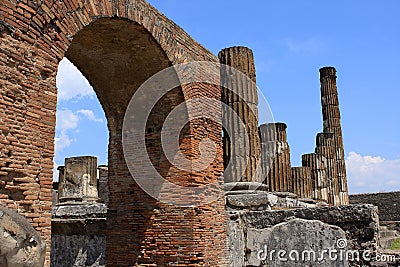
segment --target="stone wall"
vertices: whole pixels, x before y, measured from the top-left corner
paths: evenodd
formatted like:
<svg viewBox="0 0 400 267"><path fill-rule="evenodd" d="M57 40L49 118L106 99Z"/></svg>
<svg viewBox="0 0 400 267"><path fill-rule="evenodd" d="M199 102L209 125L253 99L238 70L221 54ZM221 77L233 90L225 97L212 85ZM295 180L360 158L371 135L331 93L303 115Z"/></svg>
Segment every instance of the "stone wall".
<svg viewBox="0 0 400 267"><path fill-rule="evenodd" d="M350 203L353 204L365 203L372 204L378 207L379 211L379 217L381 221L400 221L400 191L396 192L376 193L350 195Z"/></svg>
<svg viewBox="0 0 400 267"><path fill-rule="evenodd" d="M58 267L81 266L105 266L106 242L106 223L107 207L103 198L99 197L98 183L104 187L102 191L108 191L107 182L108 179L107 166L101 166L101 172L97 178L97 158L90 156L83 156L81 157L73 157L65 159L65 166L59 166L59 190L52 193L58 192L55 197L57 201L53 206L52 215L51 266Z"/></svg>
<svg viewBox="0 0 400 267"><path fill-rule="evenodd" d="M91 266L95 267L105 266L106 234L106 214L107 210L105 204L91 203L81 203L81 204L65 206L57 206L54 210L54 217L52 221L51 258L51 266L58 267L81 266Z"/></svg>
<svg viewBox="0 0 400 267"><path fill-rule="evenodd" d="M96 267L105 267L105 253L106 243L105 232L100 235L84 235L76 234L66 235L52 234L52 243L51 248L53 252L58 254L51 254L51 266L56 267L68 267L72 266L89 267L87 266Z"/></svg>
<svg viewBox="0 0 400 267"><path fill-rule="evenodd" d="M231 253L230 266L267 266L283 266L281 261L277 261L277 254L272 254L272 261L269 254L274 250L278 251L282 249L288 252L295 250L301 252L313 249L319 255L323 249L335 248L339 251L341 246L346 245L346 249L357 250L361 253L366 250L370 250L372 254L377 251L378 243L378 230L379 222L376 206L366 205L354 205L331 207L304 208L267 211L230 211L229 230L229 246ZM325 261L311 262L312 266L357 266L362 263L369 264L361 261L330 261L327 256ZM289 261L285 262L285 266L304 266L304 262Z"/></svg>

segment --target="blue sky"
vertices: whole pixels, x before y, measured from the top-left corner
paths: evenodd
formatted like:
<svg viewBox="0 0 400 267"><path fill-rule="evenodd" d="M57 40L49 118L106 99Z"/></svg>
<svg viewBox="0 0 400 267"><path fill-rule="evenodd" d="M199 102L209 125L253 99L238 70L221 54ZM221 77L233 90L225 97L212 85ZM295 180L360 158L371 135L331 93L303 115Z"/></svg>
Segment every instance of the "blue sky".
<svg viewBox="0 0 400 267"><path fill-rule="evenodd" d="M389 191L400 190L400 35L400 0L375 1L366 0L338 1L293 1L283 0L215 1L151 0L150 3L185 30L195 39L216 55L224 47L242 45L250 47L254 51L257 73L257 83L270 105L276 121L288 123L288 139L292 153L292 166L301 165L301 154L313 152L315 145L315 135L322 130L318 68L325 66L334 66L337 70L339 95L350 193ZM100 163L107 163L107 140L108 136L104 114L89 84L81 78L70 63L62 60L57 81L59 89L59 102L57 115L56 164L62 165L64 157L79 155L98 155Z"/></svg>

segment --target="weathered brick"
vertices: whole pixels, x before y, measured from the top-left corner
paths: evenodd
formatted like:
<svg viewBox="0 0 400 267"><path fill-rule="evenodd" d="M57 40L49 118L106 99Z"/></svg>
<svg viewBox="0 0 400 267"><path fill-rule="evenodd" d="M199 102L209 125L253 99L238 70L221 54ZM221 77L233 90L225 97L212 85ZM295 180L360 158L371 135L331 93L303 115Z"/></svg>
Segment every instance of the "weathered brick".
<svg viewBox="0 0 400 267"><path fill-rule="evenodd" d="M150 42L149 51L154 52L157 60L153 61L152 57L136 53L132 56L142 62L138 73L125 73L127 77L145 73L141 79L146 79L156 71L173 64L199 60L217 61L216 57L191 38L188 34L144 1L139 0L127 5L120 1L96 0L85 1L77 0L60 1L44 0L40 6L30 1L1 0L0 5L0 20L10 26L0 37L0 145L7 146L7 150L14 151L12 157L0 151L0 176L6 176L13 172L20 172L19 176L12 180L20 185L0 190L0 203L19 211L28 218L47 243L46 266L49 266L50 246L51 191L54 148L56 97L57 93L55 78L58 63L73 45L78 35L93 28L94 22L100 16L104 22L110 21L115 25L135 25L135 34ZM101 88L101 82L96 80L97 73L87 76L98 94L105 94L99 99L111 103L105 109L109 121L120 121L110 131L109 161L110 169L110 196L109 231L107 239L108 266L129 266L134 265L159 266L167 262L178 262L182 266L226 265L226 243L224 199L196 208L178 208L155 201L142 191L131 178L123 157L121 123L126 105L131 95L118 94L111 88ZM160 153L156 140L149 146L157 168L166 172L164 177L178 184L189 185L193 181L197 184L205 184L219 177L222 171L221 127L217 124L203 125L205 120L200 120L188 130L188 136L182 139L182 149L188 156L196 157L199 152L197 146L203 136L210 136L218 145L216 159L207 171L190 174L169 166L168 162L160 160ZM220 100L220 92L218 87L202 84L183 87L170 95L157 110L162 114L185 100L204 95ZM22 194L21 200L11 200L8 194L11 189ZM155 114L152 123L157 126L160 122ZM161 68L146 71L151 65ZM108 34L115 35L124 27ZM90 63L81 67L91 69ZM133 51L126 44L125 51ZM126 33L123 39L132 35ZM179 194L170 192L180 198ZM115 14L118 18L111 19ZM29 158L32 162L27 164Z"/></svg>

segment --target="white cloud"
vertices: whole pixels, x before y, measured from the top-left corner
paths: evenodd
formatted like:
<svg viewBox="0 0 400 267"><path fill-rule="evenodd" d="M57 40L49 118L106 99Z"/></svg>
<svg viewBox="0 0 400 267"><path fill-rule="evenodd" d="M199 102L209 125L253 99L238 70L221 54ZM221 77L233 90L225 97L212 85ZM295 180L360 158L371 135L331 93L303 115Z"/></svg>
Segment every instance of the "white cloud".
<svg viewBox="0 0 400 267"><path fill-rule="evenodd" d="M68 59L64 58L59 64L57 77L58 99L60 101L67 101L76 98L88 97L92 98L95 94L93 89L89 83L86 79L81 73Z"/></svg>
<svg viewBox="0 0 400 267"><path fill-rule="evenodd" d="M63 110L58 110L57 113L56 117L57 119L57 129L62 131L63 130L74 129L78 127L79 119L79 117L72 111L68 109L61 109Z"/></svg>
<svg viewBox="0 0 400 267"><path fill-rule="evenodd" d="M61 151L70 146L72 142L76 141L75 139L71 139L67 133L67 131L66 130L62 130L60 134L55 138L55 154L58 155Z"/></svg>
<svg viewBox="0 0 400 267"><path fill-rule="evenodd" d="M379 156L363 156L354 152L350 152L346 159L346 164L349 188L350 193L380 192L383 191L396 191L400 190L400 159L389 160Z"/></svg>
<svg viewBox="0 0 400 267"><path fill-rule="evenodd" d="M92 110L84 109L80 109L82 110L78 110L77 113L81 114L87 118L89 120L97 122L103 122L102 118L97 118Z"/></svg>
<svg viewBox="0 0 400 267"><path fill-rule="evenodd" d="M58 103L56 131L55 144L55 152L53 176L56 181L58 178L58 173L56 169L59 164L63 165L64 157L63 150L71 146L75 142L79 144L78 140L74 138L80 131L80 126L83 120L87 120L95 122L103 122L101 114L95 114L92 110L88 109L72 110L71 107L76 106L75 103L83 100L94 99L95 93L93 89L87 80L80 72L68 59L65 58L59 62L57 77L58 99L59 103ZM91 104L88 102L84 103L85 107ZM70 104L74 102L74 106Z"/></svg>
<svg viewBox="0 0 400 267"><path fill-rule="evenodd" d="M57 118L55 144L55 155L57 158L64 149L69 147L72 143L77 140L70 137L70 130L74 130L75 133L79 133L79 124L82 118L85 118L91 121L98 122L103 122L103 119L97 117L92 110L86 109L82 109L75 112L71 110L67 109L61 109L57 111Z"/></svg>
<svg viewBox="0 0 400 267"><path fill-rule="evenodd" d="M75 129L78 127L79 121L79 117L72 111L67 109L63 109L61 110L57 110L56 118L57 120L56 126L55 149L55 157L57 158L60 154L61 151L70 146L74 140L73 138L72 140L68 134L68 130Z"/></svg>
<svg viewBox="0 0 400 267"><path fill-rule="evenodd" d="M320 51L320 50L322 46L322 42L316 38L311 38L304 40L294 40L290 38L289 38L287 39L286 40L286 44L290 52L299 53L314 53Z"/></svg>

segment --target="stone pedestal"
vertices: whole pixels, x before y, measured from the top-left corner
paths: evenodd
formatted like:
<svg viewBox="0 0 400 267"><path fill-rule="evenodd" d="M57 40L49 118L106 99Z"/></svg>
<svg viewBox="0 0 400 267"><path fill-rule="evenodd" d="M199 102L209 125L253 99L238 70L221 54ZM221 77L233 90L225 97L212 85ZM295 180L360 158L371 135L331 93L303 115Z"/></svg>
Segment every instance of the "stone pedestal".
<svg viewBox="0 0 400 267"><path fill-rule="evenodd" d="M253 182L241 182L237 183L226 183L224 186L226 190L225 196L226 198L226 209L228 212L237 211L255 211L278 210L297 207L301 207L308 208L317 206L317 202L307 198L299 198L299 196L290 192L269 192L268 187L264 184Z"/></svg>
<svg viewBox="0 0 400 267"><path fill-rule="evenodd" d="M71 202L94 201L98 201L97 180L97 158L90 156L86 156L82 157L74 157L65 159L65 168L59 168L60 172L59 191L59 197L60 203Z"/></svg>
<svg viewBox="0 0 400 267"><path fill-rule="evenodd" d="M268 194L268 187L264 184L256 182L236 182L232 183L225 183L224 188L226 192L226 210L264 210L271 209L272 203L276 203L275 196Z"/></svg>

